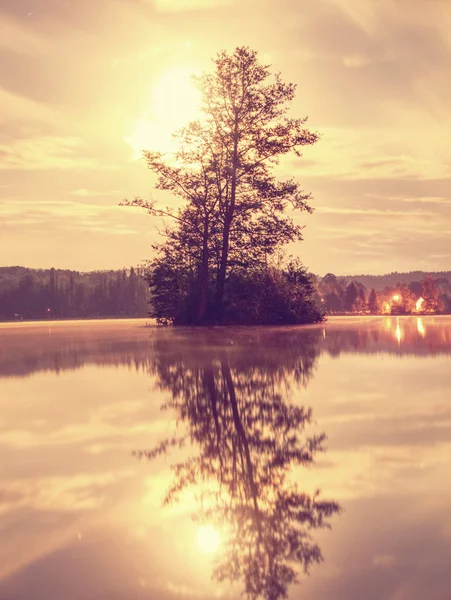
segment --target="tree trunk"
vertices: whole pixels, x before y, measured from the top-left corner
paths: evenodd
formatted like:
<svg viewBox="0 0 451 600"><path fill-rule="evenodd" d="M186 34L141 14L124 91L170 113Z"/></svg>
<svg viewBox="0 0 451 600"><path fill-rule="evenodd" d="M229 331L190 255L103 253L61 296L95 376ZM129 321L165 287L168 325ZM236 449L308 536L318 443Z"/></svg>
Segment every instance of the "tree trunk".
<svg viewBox="0 0 451 600"><path fill-rule="evenodd" d="M216 307L216 318L218 323L222 322L223 314L223 300L228 259L229 245L230 227L230 223L226 221L224 225L223 235L220 264L218 274L216 290L216 299L215 303Z"/></svg>
<svg viewBox="0 0 451 600"><path fill-rule="evenodd" d="M230 230L234 216L236 196L238 157L238 113L236 112L235 116L232 161L232 175L230 196L230 200L225 212L220 264L217 281L216 292L216 318L218 323L221 323L223 316L223 300L228 261Z"/></svg>
<svg viewBox="0 0 451 600"><path fill-rule="evenodd" d="M205 215L203 236L202 255L201 262L199 266L199 273L198 277L199 285L199 299L197 309L197 322L202 325L205 321L207 304L209 269L209 259L208 244L209 238L208 219Z"/></svg>

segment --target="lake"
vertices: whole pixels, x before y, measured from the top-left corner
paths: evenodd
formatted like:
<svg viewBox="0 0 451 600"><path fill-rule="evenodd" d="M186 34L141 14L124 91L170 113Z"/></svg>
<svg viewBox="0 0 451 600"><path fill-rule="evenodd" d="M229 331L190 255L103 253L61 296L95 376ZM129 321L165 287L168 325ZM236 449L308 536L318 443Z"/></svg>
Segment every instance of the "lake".
<svg viewBox="0 0 451 600"><path fill-rule="evenodd" d="M171 600L177 598L235 598L245 588L251 597L280 598L287 589L290 598L333 600L450 600L451 590L451 317L342 317L314 327L177 329L146 326L145 320L0 324L0 600ZM310 566L310 576L302 573L303 565ZM299 586L293 580L300 569Z"/></svg>

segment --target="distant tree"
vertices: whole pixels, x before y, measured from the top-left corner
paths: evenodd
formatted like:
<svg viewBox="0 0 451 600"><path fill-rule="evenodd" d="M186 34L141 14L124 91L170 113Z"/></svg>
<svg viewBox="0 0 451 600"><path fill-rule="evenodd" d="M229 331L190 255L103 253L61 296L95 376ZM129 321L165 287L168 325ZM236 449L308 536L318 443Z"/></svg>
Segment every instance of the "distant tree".
<svg viewBox="0 0 451 600"><path fill-rule="evenodd" d="M350 312L354 310L355 304L359 296L359 289L355 281L353 281L346 287L345 296L345 310Z"/></svg>
<svg viewBox="0 0 451 600"><path fill-rule="evenodd" d="M423 290L422 292L422 296L424 299L424 310L428 312L438 312L439 296L439 292L436 281L432 277L428 277L423 280L422 285Z"/></svg>
<svg viewBox="0 0 451 600"><path fill-rule="evenodd" d="M341 300L344 296L344 292L346 287L346 282L331 273L327 273L322 279L319 285L321 291L324 295L329 294L336 294Z"/></svg>
<svg viewBox="0 0 451 600"><path fill-rule="evenodd" d="M318 288L324 300L325 308L327 312L339 312L345 310L345 298L346 282L343 278L339 278L335 275L331 273L327 273L318 284Z"/></svg>
<svg viewBox="0 0 451 600"><path fill-rule="evenodd" d="M364 311L367 307L368 302L366 289L361 282L357 282L356 283L358 290L358 295L356 300L354 304L354 310L358 312Z"/></svg>
<svg viewBox="0 0 451 600"><path fill-rule="evenodd" d="M368 300L368 306L370 313L375 314L379 313L379 303L377 294L374 288L373 288L370 293Z"/></svg>
<svg viewBox="0 0 451 600"><path fill-rule="evenodd" d="M405 313L410 314L415 307L416 297L409 287L409 286L405 285L401 285L399 288L399 294L401 297L401 303L403 307Z"/></svg>
<svg viewBox="0 0 451 600"><path fill-rule="evenodd" d="M412 293L416 296L417 299L421 297L423 292L423 289L422 282L418 281L413 281L408 284L408 287Z"/></svg>
<svg viewBox="0 0 451 600"><path fill-rule="evenodd" d="M30 318L35 316L36 312L36 306L39 295L39 285L35 277L32 272L27 272L20 280L15 301L18 302L19 312L25 317Z"/></svg>
<svg viewBox="0 0 451 600"><path fill-rule="evenodd" d="M446 314L450 314L451 312L451 294L442 294L439 299L439 311Z"/></svg>
<svg viewBox="0 0 451 600"><path fill-rule="evenodd" d="M325 306L327 312L339 312L343 310L343 302L342 298L340 298L336 292L330 292L325 294L324 298L324 302Z"/></svg>
<svg viewBox="0 0 451 600"><path fill-rule="evenodd" d="M337 276L331 273L327 273L322 279L321 281L321 285L329 291L336 291L336 289L338 285L338 281Z"/></svg>

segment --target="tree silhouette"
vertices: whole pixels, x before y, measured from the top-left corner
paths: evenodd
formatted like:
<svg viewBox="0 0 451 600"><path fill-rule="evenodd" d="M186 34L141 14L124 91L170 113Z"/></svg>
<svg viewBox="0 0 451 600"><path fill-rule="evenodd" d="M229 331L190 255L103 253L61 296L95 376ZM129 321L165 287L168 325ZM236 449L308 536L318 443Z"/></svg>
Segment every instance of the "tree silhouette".
<svg viewBox="0 0 451 600"><path fill-rule="evenodd" d="M423 292L423 296L425 301L425 310L429 312L436 312L438 309L439 296L439 292L437 286L436 280L429 276L424 279L422 283Z"/></svg>
<svg viewBox="0 0 451 600"><path fill-rule="evenodd" d="M370 313L374 314L378 313L379 309L379 302L377 294L374 288L373 288L370 293L368 300L368 306Z"/></svg>
<svg viewBox="0 0 451 600"><path fill-rule="evenodd" d="M164 229L165 242L153 246L157 253L149 265L149 282L153 295L166 300L153 304L154 317L185 324L224 323L228 306L227 289L233 285L232 274L265 271L269 260L290 242L302 240L302 227L287 214L288 209L311 212L309 193L305 193L296 181L279 179L274 168L282 156L290 155L302 157L301 150L317 142L320 137L306 128L306 118L290 118L287 112L295 96L296 85L283 82L279 74L271 75L269 66L260 63L257 52L245 47L239 47L232 53L222 52L214 59L214 71L196 78L202 101L202 120L191 123L173 136L178 145L175 158L154 149L147 150L143 154L149 168L157 177L156 189L168 192L184 200L181 207L173 209L139 198L123 201L121 205L142 207L153 216L172 218L173 226ZM181 300L172 302L175 293Z"/></svg>
<svg viewBox="0 0 451 600"><path fill-rule="evenodd" d="M163 408L175 410L184 432L163 441L153 449L135 453L140 457L154 458L174 446L183 446L189 442L198 449L198 453L174 465L174 477L165 497L165 504L176 502L187 487L199 485L200 518L228 528L224 554L218 561L213 574L217 580L242 581L247 598L273 600L286 597L288 585L297 581L299 571L308 571L311 565L322 560L321 550L312 537L313 530L329 526L328 518L340 510L335 502L321 500L318 491L312 495L302 492L289 476L293 465L306 467L312 464L317 453L324 451L325 434L308 435L306 430L312 419L312 410L287 400L288 396L308 381L313 371L321 342L320 332L315 330L300 336L299 332L266 336L266 346L258 346L258 340L241 340L239 332L221 344L220 339L203 338L199 346L205 349L193 355L192 347L169 348L164 342L157 343L152 373L156 375L159 387L172 392L171 399Z"/></svg>

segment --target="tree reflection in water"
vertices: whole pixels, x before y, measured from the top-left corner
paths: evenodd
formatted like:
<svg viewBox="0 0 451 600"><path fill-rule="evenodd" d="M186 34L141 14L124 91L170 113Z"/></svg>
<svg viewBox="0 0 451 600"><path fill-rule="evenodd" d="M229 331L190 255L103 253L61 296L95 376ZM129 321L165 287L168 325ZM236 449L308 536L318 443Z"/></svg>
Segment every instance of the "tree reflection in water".
<svg viewBox="0 0 451 600"><path fill-rule="evenodd" d="M155 360L152 369L160 388L171 392L171 399L165 407L175 410L179 420L185 425L184 433L165 440L154 449L135 453L141 458L153 458L173 447L189 442L199 450L198 454L174 465L174 477L164 503L176 502L181 492L191 486L199 486L202 491L198 493L200 516L205 521L227 529L223 555L218 559L213 575L218 580L242 581L246 595L251 599L263 598L270 600L286 597L289 584L296 582L299 572L322 560L321 550L312 536L313 530L329 526L329 518L340 510L337 503L320 499L319 491L312 496L301 491L295 483L290 482L289 474L291 465L310 466L317 453L324 451L325 434L308 436L306 429L312 420L312 410L286 400L291 392L301 387L311 377L320 348L321 332L316 329L292 335L287 332L264 336L265 346L260 344L259 336L244 340L237 334L226 342L203 334L197 340L197 347L203 350L193 352L192 344L185 344L183 337L175 344L162 341L156 344Z"/></svg>

